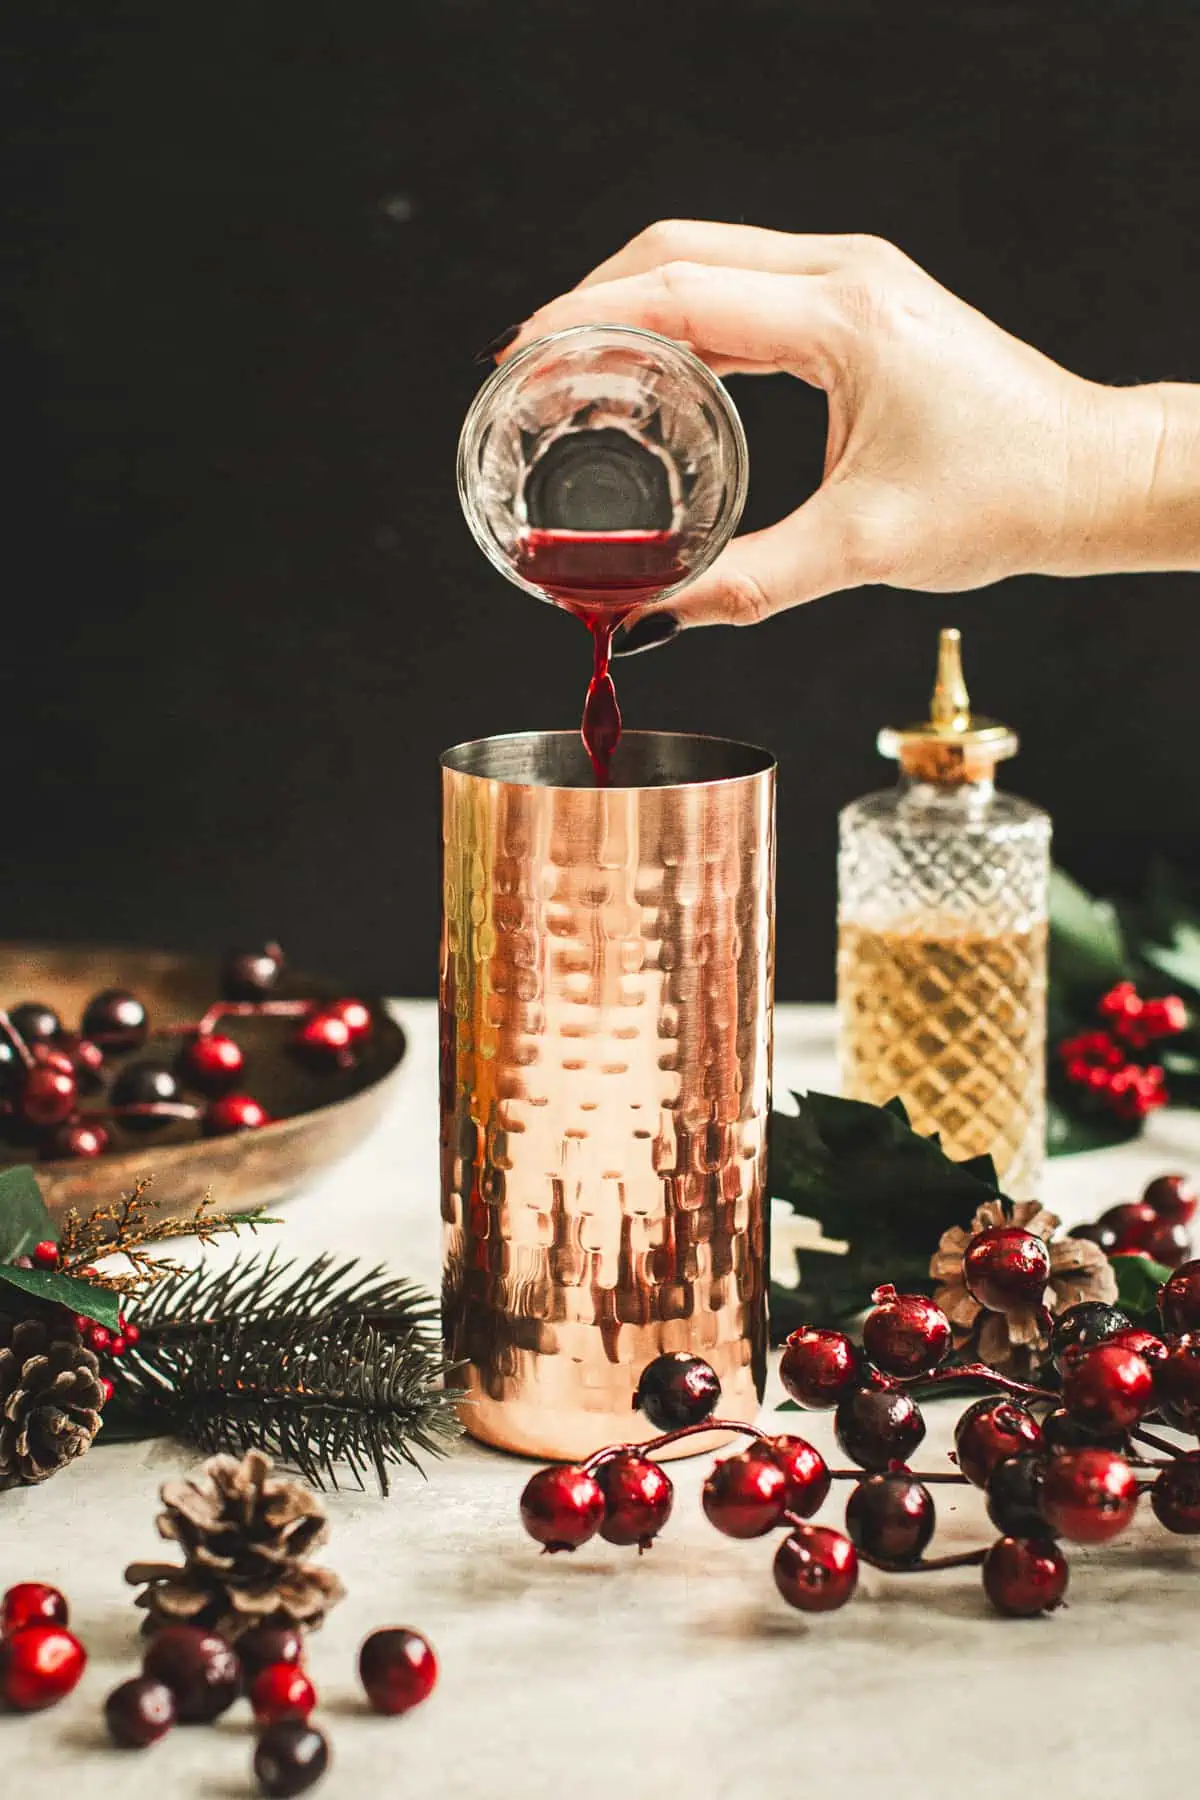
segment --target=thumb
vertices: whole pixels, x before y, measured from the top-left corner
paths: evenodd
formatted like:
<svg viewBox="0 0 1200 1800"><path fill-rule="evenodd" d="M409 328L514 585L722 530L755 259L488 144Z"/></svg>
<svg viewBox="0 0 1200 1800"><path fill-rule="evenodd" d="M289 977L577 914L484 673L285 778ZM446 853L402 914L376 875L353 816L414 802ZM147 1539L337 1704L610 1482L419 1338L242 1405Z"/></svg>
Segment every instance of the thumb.
<svg viewBox="0 0 1200 1800"><path fill-rule="evenodd" d="M835 591L859 585L848 554L847 511L840 487L826 483L799 509L769 528L736 538L696 582L662 604L685 625L748 625Z"/></svg>

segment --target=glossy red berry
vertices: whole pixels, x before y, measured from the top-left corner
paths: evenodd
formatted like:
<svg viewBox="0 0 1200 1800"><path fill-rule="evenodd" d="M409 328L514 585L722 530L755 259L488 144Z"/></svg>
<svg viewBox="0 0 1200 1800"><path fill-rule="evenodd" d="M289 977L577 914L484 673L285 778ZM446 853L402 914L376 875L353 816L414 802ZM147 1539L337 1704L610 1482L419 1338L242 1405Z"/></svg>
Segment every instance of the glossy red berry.
<svg viewBox="0 0 1200 1800"><path fill-rule="evenodd" d="M100 1405L102 1409L112 1398L115 1390L113 1382L106 1377L100 1376L99 1381L101 1392Z"/></svg>
<svg viewBox="0 0 1200 1800"><path fill-rule="evenodd" d="M360 1042L370 1036L373 1029L373 1021L370 1009L362 1000L346 997L331 1003L325 1010L343 1020L349 1030L352 1043Z"/></svg>
<svg viewBox="0 0 1200 1800"><path fill-rule="evenodd" d="M1051 1539L1019 1539L1005 1535L996 1541L989 1550L982 1566L983 1586L994 1607L1008 1616L1029 1617L1050 1611L1060 1606L1068 1584L1069 1571L1065 1556Z"/></svg>
<svg viewBox="0 0 1200 1800"><path fill-rule="evenodd" d="M1150 1366L1141 1356L1121 1344L1107 1342L1093 1347L1077 1349L1066 1354L1062 1366L1062 1392L1064 1405L1073 1416L1092 1428L1126 1430L1133 1426L1151 1406L1154 1396L1154 1383Z"/></svg>
<svg viewBox="0 0 1200 1800"><path fill-rule="evenodd" d="M970 1293L984 1307L995 1312L1005 1313L1041 1304L1049 1278L1050 1260L1047 1244L1033 1234L1014 1226L994 1226L977 1233L968 1244L963 1260L963 1278Z"/></svg>
<svg viewBox="0 0 1200 1800"><path fill-rule="evenodd" d="M1098 1222L1115 1233L1114 1253L1125 1253L1146 1247L1149 1238L1161 1221L1154 1207L1143 1201L1118 1204L1102 1213Z"/></svg>
<svg viewBox="0 0 1200 1800"><path fill-rule="evenodd" d="M259 950L231 952L223 962L220 980L222 997L227 1000L240 1002L261 1000L268 997L277 984L285 966L284 955L279 945L272 943Z"/></svg>
<svg viewBox="0 0 1200 1800"><path fill-rule="evenodd" d="M1041 1510L1054 1531L1065 1538L1084 1545L1107 1542L1127 1528L1135 1514L1139 1487L1133 1470L1121 1456L1111 1450L1096 1448L1083 1448L1061 1452L1048 1461L1041 1491Z"/></svg>
<svg viewBox="0 0 1200 1800"><path fill-rule="evenodd" d="M47 1160L88 1160L104 1155L109 1145L109 1134L101 1124L85 1119L69 1119L50 1130L43 1142L43 1154Z"/></svg>
<svg viewBox="0 0 1200 1800"><path fill-rule="evenodd" d="M342 1017L332 1012L317 1010L306 1016L300 1023L292 1038L293 1047L302 1060L318 1068L347 1067L353 1062L353 1040L350 1028Z"/></svg>
<svg viewBox="0 0 1200 1800"><path fill-rule="evenodd" d="M240 1695L242 1683L240 1663L233 1649L218 1634L184 1624L165 1627L152 1638L144 1656L143 1674L165 1683L174 1694L180 1723L210 1722L228 1709Z"/></svg>
<svg viewBox="0 0 1200 1800"><path fill-rule="evenodd" d="M57 1269L60 1259L60 1251L57 1243L51 1240L45 1240L36 1244L32 1252L32 1257L35 1267L44 1270L50 1270Z"/></svg>
<svg viewBox="0 0 1200 1800"><path fill-rule="evenodd" d="M123 1748L145 1748L161 1739L176 1724L177 1710L174 1695L165 1682L142 1676L123 1682L109 1695L105 1704L105 1717L109 1732L115 1744Z"/></svg>
<svg viewBox="0 0 1200 1800"><path fill-rule="evenodd" d="M0 1644L0 1695L9 1707L18 1711L35 1711L51 1706L71 1692L82 1676L87 1661L86 1654L78 1640L62 1626L34 1624L14 1633Z"/></svg>
<svg viewBox="0 0 1200 1800"><path fill-rule="evenodd" d="M78 1086L73 1072L55 1066L48 1062L38 1062L26 1071L15 1102L16 1115L23 1123L38 1128L54 1126L67 1119L74 1110L78 1099Z"/></svg>
<svg viewBox="0 0 1200 1800"><path fill-rule="evenodd" d="M236 1649L244 1676L251 1681L265 1668L282 1664L301 1665L304 1658L304 1642L302 1634L295 1628L287 1626L261 1625L238 1638Z"/></svg>
<svg viewBox="0 0 1200 1800"><path fill-rule="evenodd" d="M287 1719L268 1726L259 1737L253 1757L254 1772L261 1792L271 1800L288 1800L314 1786L326 1773L330 1760L329 1745L323 1734L307 1721Z"/></svg>
<svg viewBox="0 0 1200 1800"><path fill-rule="evenodd" d="M363 1644L359 1656L359 1674L369 1702L375 1711L388 1715L399 1715L409 1711L429 1697L438 1681L438 1663L434 1649L422 1634L408 1628L383 1628L372 1633Z"/></svg>
<svg viewBox="0 0 1200 1800"><path fill-rule="evenodd" d="M204 1110L203 1125L205 1133L211 1136L220 1136L263 1127L271 1122L267 1112L258 1100L246 1094L230 1094L213 1099Z"/></svg>
<svg viewBox="0 0 1200 1800"><path fill-rule="evenodd" d="M1180 1456L1161 1469L1150 1490L1151 1506L1160 1523L1171 1532L1183 1535L1200 1534L1200 1452L1193 1451Z"/></svg>
<svg viewBox="0 0 1200 1800"><path fill-rule="evenodd" d="M703 1509L710 1522L726 1535L743 1540L767 1534L780 1523L787 1508L788 1478L778 1463L755 1447L718 1462L705 1483L702 1495Z"/></svg>
<svg viewBox="0 0 1200 1800"><path fill-rule="evenodd" d="M83 1335L86 1347L97 1355L107 1353L110 1349L113 1339L113 1333L106 1327L98 1323L92 1323Z"/></svg>
<svg viewBox="0 0 1200 1800"><path fill-rule="evenodd" d="M610 1543L647 1549L669 1519L673 1502L673 1485L659 1464L633 1450L621 1450L606 1458L593 1469L604 1496L605 1511L599 1534Z"/></svg>
<svg viewBox="0 0 1200 1800"><path fill-rule="evenodd" d="M711 1417L716 1409L721 1393L720 1382L714 1370L704 1359L686 1352L660 1354L642 1370L634 1403L661 1434L699 1424Z"/></svg>
<svg viewBox="0 0 1200 1800"><path fill-rule="evenodd" d="M1167 1355L1154 1366L1154 1378L1157 1392L1165 1414L1171 1424L1186 1431L1200 1433L1200 1331L1183 1334L1167 1346Z"/></svg>
<svg viewBox="0 0 1200 1800"><path fill-rule="evenodd" d="M64 1033L56 1042L56 1048L65 1058L76 1079L80 1094L94 1094L101 1088L104 1068L104 1052L100 1046L91 1040L72 1033Z"/></svg>
<svg viewBox="0 0 1200 1800"><path fill-rule="evenodd" d="M805 1518L811 1517L822 1505L830 1489L831 1477L825 1460L811 1444L800 1438L784 1434L771 1438L758 1447L784 1470L788 1480L786 1510Z"/></svg>
<svg viewBox="0 0 1200 1800"><path fill-rule="evenodd" d="M107 1353L113 1357L120 1358L125 1354L128 1348L128 1341L124 1334L118 1333L112 1336L109 1343Z"/></svg>
<svg viewBox="0 0 1200 1800"><path fill-rule="evenodd" d="M928 1489L914 1476L901 1472L871 1474L856 1485L846 1506L846 1530L858 1550L873 1561L894 1568L909 1567L919 1560L932 1537L936 1522L934 1503Z"/></svg>
<svg viewBox="0 0 1200 1800"><path fill-rule="evenodd" d="M875 1303L863 1322L863 1346L870 1361L880 1370L897 1377L912 1378L930 1373L943 1361L951 1346L951 1327L945 1313L930 1299L922 1295L897 1293L894 1287L879 1287L872 1296Z"/></svg>
<svg viewBox="0 0 1200 1800"><path fill-rule="evenodd" d="M141 1329L135 1322L125 1320L123 1316L120 1321L121 1333L124 1337L128 1346L133 1347L139 1343L141 1336Z"/></svg>
<svg viewBox="0 0 1200 1800"><path fill-rule="evenodd" d="M218 1032L195 1035L185 1046L181 1059L182 1070L186 1079L206 1093L224 1093L235 1085L244 1070L244 1057L241 1047L233 1038Z"/></svg>
<svg viewBox="0 0 1200 1800"><path fill-rule="evenodd" d="M806 1326L789 1335L781 1358L780 1377L787 1392L802 1407L819 1411L835 1407L857 1387L861 1379L861 1360L858 1351L846 1334L837 1330Z"/></svg>
<svg viewBox="0 0 1200 1800"><path fill-rule="evenodd" d="M316 1691L305 1672L296 1663L286 1662L263 1667L254 1677L249 1690L249 1698L257 1724L268 1724L284 1718L307 1718L317 1704Z"/></svg>
<svg viewBox="0 0 1200 1800"><path fill-rule="evenodd" d="M1143 1247L1152 1260L1170 1269L1176 1269L1190 1258L1192 1249L1190 1230L1183 1222L1176 1220L1160 1220Z"/></svg>
<svg viewBox="0 0 1200 1800"><path fill-rule="evenodd" d="M604 1518L605 1504L603 1492L596 1478L588 1471L577 1465L551 1465L536 1472L526 1485L520 1501L521 1519L526 1531L550 1553L574 1551L596 1534Z"/></svg>
<svg viewBox="0 0 1200 1800"><path fill-rule="evenodd" d="M858 1466L868 1470L886 1470L892 1463L905 1464L924 1438L925 1424L918 1406L905 1391L886 1385L858 1387L839 1404L835 1416L835 1436L843 1452Z"/></svg>
<svg viewBox="0 0 1200 1800"><path fill-rule="evenodd" d="M69 1622L68 1604L62 1592L51 1585L39 1582L22 1582L8 1588L0 1602L0 1640L34 1625L49 1625L66 1626Z"/></svg>
<svg viewBox="0 0 1200 1800"><path fill-rule="evenodd" d="M1144 1202L1152 1207L1160 1219L1178 1222L1186 1225L1194 1219L1200 1199L1190 1180L1183 1174L1169 1174L1157 1178L1148 1185L1142 1197Z"/></svg>
<svg viewBox="0 0 1200 1800"><path fill-rule="evenodd" d="M1162 1339L1146 1329L1132 1325L1115 1332L1103 1342L1119 1345L1138 1354L1152 1367L1167 1356L1167 1346Z"/></svg>
<svg viewBox="0 0 1200 1800"><path fill-rule="evenodd" d="M1164 1326L1169 1333L1184 1333L1200 1329L1200 1260L1192 1260L1181 1265L1159 1291L1158 1304Z"/></svg>
<svg viewBox="0 0 1200 1800"><path fill-rule="evenodd" d="M86 1004L81 1023L82 1036L96 1044L108 1055L123 1055L141 1047L147 1037L148 1023L145 1005L132 993L125 989L111 988L98 993Z"/></svg>
<svg viewBox="0 0 1200 1800"><path fill-rule="evenodd" d="M961 1414L955 1428L955 1450L961 1471L973 1485L985 1487L994 1468L1005 1458L1039 1448L1042 1432L1037 1420L1024 1406L1006 1396L988 1396L976 1401Z"/></svg>
<svg viewBox="0 0 1200 1800"><path fill-rule="evenodd" d="M776 1586L786 1603L804 1612L817 1613L835 1610L847 1603L855 1591L858 1575L858 1555L851 1541L839 1532L826 1527L807 1525L795 1528L781 1542L775 1556L773 1570Z"/></svg>

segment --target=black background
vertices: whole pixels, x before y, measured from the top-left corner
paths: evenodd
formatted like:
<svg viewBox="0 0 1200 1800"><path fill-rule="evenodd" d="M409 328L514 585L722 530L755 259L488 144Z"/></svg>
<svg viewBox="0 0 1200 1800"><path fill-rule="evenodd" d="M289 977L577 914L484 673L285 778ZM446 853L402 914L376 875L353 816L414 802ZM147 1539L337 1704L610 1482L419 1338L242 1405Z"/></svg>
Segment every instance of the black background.
<svg viewBox="0 0 1200 1800"><path fill-rule="evenodd" d="M2 622L5 859L0 932L212 948L277 932L298 958L401 993L433 991L437 909L437 751L463 736L576 721L588 660L579 626L504 585L470 544L453 489L455 435L479 378L471 353L658 215L889 235L953 289L1081 373L1111 382L1200 377L1197 210L1200 205L1200 26L1186 5L910 5L761 0L585 5L563 0L330 0L324 5L86 3L7 8L4 116L11 207L0 241L6 551ZM963 626L975 702L1019 727L1025 747L1008 780L1055 813L1059 859L1094 884L1130 884L1155 852L1196 860L1197 578L1178 576L1063 583L1027 579L951 601L876 589L825 601L750 632L707 631L626 665L621 692L629 724L697 729L767 741L781 757L780 992L787 999L831 994L836 808L891 776L872 751L877 726L911 715L926 698L937 626ZM821 399L783 379L736 386L753 453L750 525L787 511L818 477L824 428Z"/></svg>

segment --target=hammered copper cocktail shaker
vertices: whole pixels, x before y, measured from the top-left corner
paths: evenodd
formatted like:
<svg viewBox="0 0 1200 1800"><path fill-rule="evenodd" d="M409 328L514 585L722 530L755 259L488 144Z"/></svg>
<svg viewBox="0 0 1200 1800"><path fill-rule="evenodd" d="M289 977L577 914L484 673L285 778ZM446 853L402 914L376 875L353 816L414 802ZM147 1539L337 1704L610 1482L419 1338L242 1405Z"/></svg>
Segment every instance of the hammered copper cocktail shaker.
<svg viewBox="0 0 1200 1800"><path fill-rule="evenodd" d="M766 1183L774 923L774 762L747 745L667 733L628 733L614 758L612 787L598 790L577 733L532 733L459 745L443 758L444 903L440 979L442 1208L444 1225L444 1327L470 1433L500 1447L539 1457L579 1458L608 1443L653 1435L632 1403L642 1368L663 1350L692 1350L717 1369L728 1416L753 1417L765 1376L768 1201Z"/></svg>

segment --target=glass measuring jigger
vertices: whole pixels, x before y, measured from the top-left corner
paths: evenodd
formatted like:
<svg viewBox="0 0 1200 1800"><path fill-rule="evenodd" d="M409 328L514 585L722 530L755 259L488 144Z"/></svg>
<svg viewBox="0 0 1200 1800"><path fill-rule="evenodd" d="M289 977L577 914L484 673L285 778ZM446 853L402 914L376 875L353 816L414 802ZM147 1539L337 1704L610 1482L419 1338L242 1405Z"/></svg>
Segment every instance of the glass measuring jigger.
<svg viewBox="0 0 1200 1800"><path fill-rule="evenodd" d="M672 594L709 566L737 527L746 495L749 459L742 425L724 386L700 360L678 344L635 327L599 325L573 328L536 340L497 369L480 390L464 422L458 453L458 487L463 510L476 541L492 563L518 587L591 619L599 613L614 626L638 607Z"/></svg>

